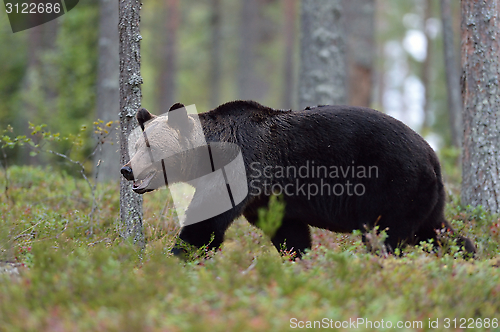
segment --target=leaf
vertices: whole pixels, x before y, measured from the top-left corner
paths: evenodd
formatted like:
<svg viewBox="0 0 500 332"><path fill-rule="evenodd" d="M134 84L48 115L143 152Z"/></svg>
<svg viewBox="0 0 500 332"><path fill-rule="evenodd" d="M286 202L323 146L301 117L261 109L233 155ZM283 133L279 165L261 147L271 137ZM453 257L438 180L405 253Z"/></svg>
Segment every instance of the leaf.
<svg viewBox="0 0 500 332"><path fill-rule="evenodd" d="M32 151L28 154L32 157L33 157L37 155L37 152L33 151Z"/></svg>

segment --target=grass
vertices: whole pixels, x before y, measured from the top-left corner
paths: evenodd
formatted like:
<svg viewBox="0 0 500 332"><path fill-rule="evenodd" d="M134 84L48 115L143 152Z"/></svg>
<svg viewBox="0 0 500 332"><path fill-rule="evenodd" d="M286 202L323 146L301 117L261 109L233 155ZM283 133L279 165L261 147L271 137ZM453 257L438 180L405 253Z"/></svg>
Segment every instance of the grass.
<svg viewBox="0 0 500 332"><path fill-rule="evenodd" d="M437 322L437 330L454 330L453 318L460 327L462 317L479 330L499 330L500 310L500 220L482 210L461 208L454 200L447 207L447 214L456 229L476 242L479 252L475 259L465 260L454 245L434 253L425 243L415 248L404 249L400 258L367 253L358 235L337 234L320 230L313 230L314 248L302 260L294 262L282 259L263 232L238 219L230 229L222 249L209 258L184 263L169 254L178 230L166 204L167 192L163 190L144 196L144 230L148 246L142 252L119 236L119 216L118 186L113 184L97 189L99 207L91 219L92 197L85 182L56 172L49 168L11 167L9 171L9 190L5 190L5 174L0 173L0 264L16 266L19 273L0 273L0 331L287 331L296 326L317 320L334 327L345 321L343 330L351 329L347 323L361 319L370 320L373 326L360 324L357 330L377 330L390 323L395 328L398 321L407 322L407 330L430 330L430 321Z"/></svg>

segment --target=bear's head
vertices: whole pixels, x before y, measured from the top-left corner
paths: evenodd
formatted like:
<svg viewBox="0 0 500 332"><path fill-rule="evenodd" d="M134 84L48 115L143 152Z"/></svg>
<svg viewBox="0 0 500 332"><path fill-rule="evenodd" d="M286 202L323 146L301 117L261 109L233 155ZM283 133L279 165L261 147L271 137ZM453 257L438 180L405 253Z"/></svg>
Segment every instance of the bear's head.
<svg viewBox="0 0 500 332"><path fill-rule="evenodd" d="M121 174L128 180L133 182L133 190L137 193L142 194L172 183L183 181L193 162L192 156L188 152L206 143L199 121L195 121L192 115L188 115L185 106L176 102L165 115L155 116L142 107L135 116L142 130L142 134L135 143L135 149L130 161L121 168Z"/></svg>

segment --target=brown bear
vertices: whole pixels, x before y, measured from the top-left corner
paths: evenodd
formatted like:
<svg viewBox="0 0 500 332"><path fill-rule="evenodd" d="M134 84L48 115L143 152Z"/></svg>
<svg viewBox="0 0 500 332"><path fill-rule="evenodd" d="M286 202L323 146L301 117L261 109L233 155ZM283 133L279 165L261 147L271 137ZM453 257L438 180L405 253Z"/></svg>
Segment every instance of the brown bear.
<svg viewBox="0 0 500 332"><path fill-rule="evenodd" d="M347 106L317 106L298 111L272 109L253 101L232 101L199 115L188 114L182 104L173 105L167 116L156 117L143 108L138 111L137 118L146 139L138 141L135 153L130 162L121 168L121 173L127 180L134 181L134 190L141 194L155 189L162 185L182 181L188 182L223 167L214 167L214 145L227 144L238 147L230 152L226 162L233 160L238 154L242 156L243 173L232 177L245 180L244 195L235 201L230 193L238 191L229 179L231 174L223 174L232 204L228 209L185 225L180 232L180 239L194 246L219 247L223 241L225 232L234 220L242 215L253 225L257 225L259 209L268 205L270 195L277 194L283 196L285 207L282 223L271 240L278 250L295 251L299 257L307 249L311 248L310 226L341 232L365 231L376 226L387 231L386 246L390 252L399 246L432 239L437 243L436 230L444 229L454 232L444 216L445 194L439 161L434 151L421 136L400 121L373 109ZM194 184L195 193L185 217L192 219L203 202L213 202L215 182L199 181ZM458 241L467 252L474 253L476 248L469 239L458 235ZM207 147L210 153L211 167L200 172L200 165L205 163ZM175 247L172 252L181 254L179 247Z"/></svg>

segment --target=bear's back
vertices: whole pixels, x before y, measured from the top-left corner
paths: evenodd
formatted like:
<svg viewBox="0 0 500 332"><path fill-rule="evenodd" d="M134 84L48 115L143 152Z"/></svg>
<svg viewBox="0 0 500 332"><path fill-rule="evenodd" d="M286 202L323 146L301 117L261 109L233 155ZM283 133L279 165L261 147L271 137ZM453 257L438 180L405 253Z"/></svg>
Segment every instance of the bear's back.
<svg viewBox="0 0 500 332"><path fill-rule="evenodd" d="M437 161L434 151L420 135L400 121L383 113L369 108L338 105L330 105L311 107L298 111L272 109L253 101L243 101L239 100L226 103L209 112L200 114L206 137L210 141L228 141L242 145L252 142L252 147L259 148L262 152L287 144L291 150L300 150L309 149L318 153L335 154L341 154L364 159L363 155L376 155L409 163L431 159L433 164Z"/></svg>

